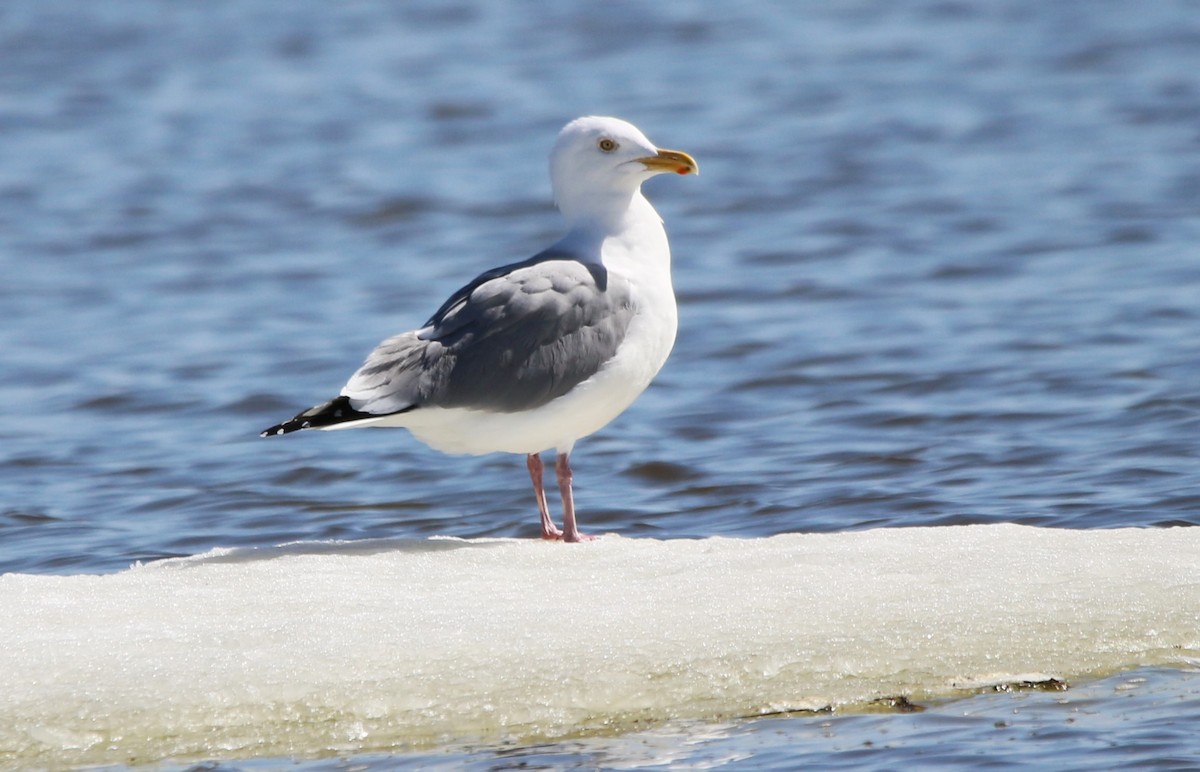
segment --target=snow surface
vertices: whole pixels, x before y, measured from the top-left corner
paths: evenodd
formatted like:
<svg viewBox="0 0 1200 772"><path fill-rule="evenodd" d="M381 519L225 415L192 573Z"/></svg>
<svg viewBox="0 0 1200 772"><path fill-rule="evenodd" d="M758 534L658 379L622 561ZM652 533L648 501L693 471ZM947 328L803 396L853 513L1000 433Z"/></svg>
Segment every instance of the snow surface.
<svg viewBox="0 0 1200 772"><path fill-rule="evenodd" d="M533 742L599 732L619 732L674 719L722 719L808 709L861 709L880 698L904 695L915 701L959 695L994 684L1053 676L1068 680L1200 657L1200 528L1077 531L996 525L788 535L757 539L651 540L608 536L582 546L505 539L296 543L267 550L226 550L134 567L118 574L62 576L8 574L0 577L0 764L16 767L271 755L317 756L476 742Z"/></svg>

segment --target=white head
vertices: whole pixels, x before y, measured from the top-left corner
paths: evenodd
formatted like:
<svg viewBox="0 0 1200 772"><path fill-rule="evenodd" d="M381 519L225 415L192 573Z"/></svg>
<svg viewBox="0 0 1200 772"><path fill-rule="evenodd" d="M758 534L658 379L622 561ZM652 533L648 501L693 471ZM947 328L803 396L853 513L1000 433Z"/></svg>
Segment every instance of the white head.
<svg viewBox="0 0 1200 772"><path fill-rule="evenodd" d="M550 157L551 177L556 204L568 220L599 219L625 211L645 180L660 173L699 174L696 162L686 153L658 148L635 126L618 118L589 116L576 119L562 129Z"/></svg>

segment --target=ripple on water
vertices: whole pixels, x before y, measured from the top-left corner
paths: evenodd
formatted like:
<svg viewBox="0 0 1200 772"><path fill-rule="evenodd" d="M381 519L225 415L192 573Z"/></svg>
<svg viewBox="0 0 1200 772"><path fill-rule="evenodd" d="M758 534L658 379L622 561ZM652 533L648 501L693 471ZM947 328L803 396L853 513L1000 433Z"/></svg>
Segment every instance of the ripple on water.
<svg viewBox="0 0 1200 772"><path fill-rule="evenodd" d="M261 0L163 14L148 0L76 4L68 21L52 4L14 1L4 5L5 97L0 117L0 404L0 571L68 574L117 571L134 562L228 546L264 548L291 540L537 535L537 517L522 460L441 457L398 432L327 433L263 442L258 430L334 392L377 340L420 323L444 297L480 270L529 255L558 234L543 163L553 132L570 116L602 109L631 117L657 141L696 152L705 174L686 185L647 185L670 230L682 327L670 363L629 414L575 449L577 495L585 529L645 536L762 538L776 533L1016 522L1071 529L1200 525L1196 459L1200 456L1200 313L1195 245L1200 166L1194 152L1200 104L1200 18L1190 2L1087 6L1019 0L1000 6L922 0L880 12L878 3L670 5L547 7L484 4L298 7L282 15ZM1077 685L1065 695L991 695L909 716L788 718L490 752L451 758L469 763L619 766L648 744L685 764L748 756L756 766L1036 763L1080 770L1113 766L1102 750L1117 742L1132 766L1189 759L1200 713L1190 678L1149 672L1180 691Z"/></svg>

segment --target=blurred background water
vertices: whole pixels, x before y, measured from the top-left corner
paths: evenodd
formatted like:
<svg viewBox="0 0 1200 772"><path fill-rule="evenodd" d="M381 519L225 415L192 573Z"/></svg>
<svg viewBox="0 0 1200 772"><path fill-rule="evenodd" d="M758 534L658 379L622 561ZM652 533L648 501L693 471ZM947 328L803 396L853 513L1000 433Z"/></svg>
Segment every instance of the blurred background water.
<svg viewBox="0 0 1200 772"><path fill-rule="evenodd" d="M483 269L530 255L560 233L544 162L558 128L577 114L615 114L635 122L657 143L693 153L703 175L647 185L672 237L681 322L676 350L655 384L627 414L576 448L576 496L585 530L662 538L1004 522L1075 528L1196 525L1200 512L1200 3L1038 0L719 4L410 2L405 4L9 0L0 9L0 572L114 572L136 561L299 539L452 536L535 536L539 527L521 458L448 458L399 432L315 433L264 442L257 430L333 394L377 340L420 324L448 293ZM914 757L943 741L988 748L993 732L944 734L934 721ZM1154 682L1192 694L1181 719L1200 729L1192 679L1154 672ZM1051 764L1079 735L1066 735L1029 748ZM1189 751L1178 738L1139 763ZM597 764L566 749L559 763ZM780 768L802 760L774 746ZM477 763L504 766L489 750Z"/></svg>

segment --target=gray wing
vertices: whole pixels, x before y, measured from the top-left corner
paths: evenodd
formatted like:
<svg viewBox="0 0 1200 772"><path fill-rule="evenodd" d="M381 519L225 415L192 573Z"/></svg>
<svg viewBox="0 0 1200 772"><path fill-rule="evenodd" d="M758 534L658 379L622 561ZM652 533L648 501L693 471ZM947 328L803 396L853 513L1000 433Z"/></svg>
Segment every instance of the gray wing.
<svg viewBox="0 0 1200 772"><path fill-rule="evenodd" d="M538 407L562 395L597 372L618 350L633 316L632 295L627 281L610 276L602 265L585 263L564 254L544 253L527 261L487 272L451 296L421 330L392 337L378 346L342 390L355 409L373 414L393 413L426 405L471 408L496 412L514 412Z"/></svg>

